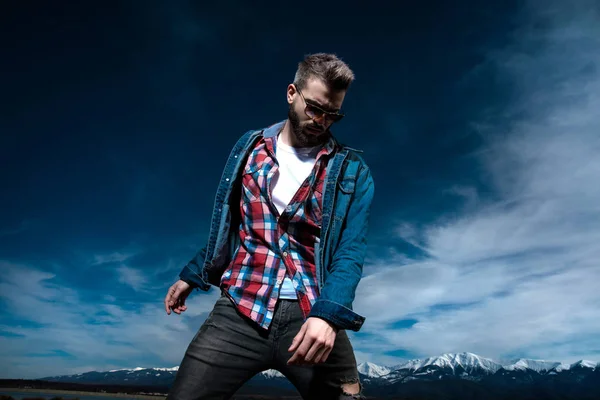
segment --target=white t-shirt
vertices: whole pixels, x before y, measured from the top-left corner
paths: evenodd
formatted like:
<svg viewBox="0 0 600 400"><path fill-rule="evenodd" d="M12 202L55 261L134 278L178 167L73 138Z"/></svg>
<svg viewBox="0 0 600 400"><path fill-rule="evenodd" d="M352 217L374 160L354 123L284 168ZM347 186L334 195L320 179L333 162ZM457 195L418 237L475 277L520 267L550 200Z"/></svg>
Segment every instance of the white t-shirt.
<svg viewBox="0 0 600 400"><path fill-rule="evenodd" d="M317 146L309 148L297 148L284 144L281 139L276 142L276 158L278 162L278 172L273 177L271 182L272 188L272 200L281 215L302 184L310 174L316 161L316 157L322 146ZM290 299L296 299L297 296L290 278L286 274L280 291L279 298Z"/></svg>

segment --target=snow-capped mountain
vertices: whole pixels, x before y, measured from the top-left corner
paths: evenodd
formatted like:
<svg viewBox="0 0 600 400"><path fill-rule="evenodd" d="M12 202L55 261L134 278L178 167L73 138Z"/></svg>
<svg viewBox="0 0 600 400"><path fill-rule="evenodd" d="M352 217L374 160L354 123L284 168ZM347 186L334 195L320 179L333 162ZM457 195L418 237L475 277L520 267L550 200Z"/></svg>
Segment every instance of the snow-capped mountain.
<svg viewBox="0 0 600 400"><path fill-rule="evenodd" d="M269 379L278 378L284 378L285 380L285 376L280 372L274 369L271 369L261 372L261 375L265 378Z"/></svg>
<svg viewBox="0 0 600 400"><path fill-rule="evenodd" d="M358 365L358 371L365 376L372 378L379 378L390 373L392 370L390 367L380 366L370 362L364 362Z"/></svg>
<svg viewBox="0 0 600 400"><path fill-rule="evenodd" d="M400 366L398 369L406 369L414 371L430 366L436 366L442 368L449 368L453 370L461 369L462 371L469 372L476 370L482 370L494 373L502 367L501 365L489 359L481 357L475 354L464 352L466 353L453 354L449 353L436 357L431 357L424 360L412 360Z"/></svg>
<svg viewBox="0 0 600 400"><path fill-rule="evenodd" d="M555 374L576 369L583 369L600 370L600 363L585 360L581 360L572 364L541 360L519 359L512 364L504 365L472 353L447 353L440 356L423 359L415 359L393 367L380 365L370 362L364 362L358 365L359 373L365 378L374 379L380 382L392 383L417 379L439 379L452 377L473 380L478 380L484 377L496 374L501 375L511 375L520 371L533 371L539 374ZM75 375L47 377L41 380L60 382L111 383L141 384L145 385L154 384L160 385L172 381L178 370L176 366L167 368L148 368L138 367L130 369L119 369L101 372L97 371L92 371ZM262 372L255 377L260 380L285 379L284 375L273 369Z"/></svg>
<svg viewBox="0 0 600 400"><path fill-rule="evenodd" d="M131 373L143 370L152 369L150 370L161 371L176 372L180 368L177 366L169 368L149 368L137 367L133 369L123 369L111 370L107 372L119 372L124 371L128 373Z"/></svg>
<svg viewBox="0 0 600 400"><path fill-rule="evenodd" d="M571 364L570 369L577 368L577 367L582 368L596 368L600 363L596 363L591 361L583 360L578 361L578 362Z"/></svg>
<svg viewBox="0 0 600 400"><path fill-rule="evenodd" d="M40 379L44 381L95 384L120 384L131 385L154 386L161 386L170 385L176 376L179 366L167 368L148 368L138 367L130 369L118 369L106 371L92 371L73 375L46 377ZM272 369L261 372L253 379L257 380L287 380L283 374L276 370Z"/></svg>
<svg viewBox="0 0 600 400"><path fill-rule="evenodd" d="M520 393L528 399L537 397L526 397L540 390L561 393L565 399L580 399L583 392L589 398L600 398L600 363L583 360L570 364L541 360L519 359L509 364L504 365L472 353L450 353L424 359L417 359L392 367L366 362L359 364L358 368L364 388L372 396L401 396L409 397L415 393L422 394L421 389L430 391L438 397L451 393L459 397L446 398L462 398L463 390L484 390L488 399L494 399L490 393L505 394L507 390ZM122 386L154 388L158 391L165 391L173 382L179 367L161 368L149 368L137 367L130 369L118 369L104 372L92 371L75 375L42 378L43 381L87 384L97 386ZM248 392L260 394L270 393L280 395L284 393L293 394L295 389L287 379L278 371L271 369L257 374L244 386Z"/></svg>
<svg viewBox="0 0 600 400"><path fill-rule="evenodd" d="M596 363L588 360L581 360L571 364L567 364L559 362L546 361L542 360L520 359L512 364L503 366L504 369L509 371L518 370L523 370L527 369L535 371L539 373L554 373L573 369L574 368L588 368L593 369L600 366L600 363Z"/></svg>
<svg viewBox="0 0 600 400"><path fill-rule="evenodd" d="M163 368L149 368L138 367L130 369L119 369L107 371L92 371L75 375L47 377L40 380L55 382L63 382L92 384L106 384L152 386L159 386L170 385L174 379L179 367Z"/></svg>
<svg viewBox="0 0 600 400"><path fill-rule="evenodd" d="M465 352L463 353L447 353L437 357L431 357L423 360L417 359L409 361L394 368L389 374L381 377L389 383L406 382L413 380L434 380L454 378L458 378L470 380L479 380L486 376L492 375L502 368L501 364L497 363L490 359L485 358L472 353Z"/></svg>
<svg viewBox="0 0 600 400"><path fill-rule="evenodd" d="M552 371L549 372L559 372L567 370L569 370L571 366L570 364L560 363L558 366L554 367Z"/></svg>
<svg viewBox="0 0 600 400"><path fill-rule="evenodd" d="M502 367L506 370L519 370L528 369L533 370L537 372L549 371L556 368L568 369L570 366L567 364L563 364L559 362L555 362L539 360L524 359L520 359L512 364L504 366Z"/></svg>

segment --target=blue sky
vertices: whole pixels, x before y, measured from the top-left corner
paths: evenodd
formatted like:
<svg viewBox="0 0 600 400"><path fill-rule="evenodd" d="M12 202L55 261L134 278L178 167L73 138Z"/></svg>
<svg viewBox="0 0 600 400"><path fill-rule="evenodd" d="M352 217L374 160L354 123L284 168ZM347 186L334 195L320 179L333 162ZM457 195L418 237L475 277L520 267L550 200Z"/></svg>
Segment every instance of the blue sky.
<svg viewBox="0 0 600 400"><path fill-rule="evenodd" d="M502 362L520 357L572 362L582 359L600 361L600 246L600 113L600 12L595 2L515 2L372 6L320 5L318 11L280 4L262 10L235 1L205 9L188 1L177 4L130 2L109 8L102 5L13 5L0 15L3 45L0 142L2 194L0 204L0 377L30 378L120 368L178 365L187 345L216 300L216 291L192 294L186 316L166 316L161 304L166 290L206 238L215 189L232 143L244 132L286 118L285 90L304 54L321 51L334 52L350 64L357 77L343 104L347 117L333 131L340 140L362 150L376 182L368 255L354 308L367 319L360 333L350 333L358 360L394 365L408 359L467 351Z"/></svg>

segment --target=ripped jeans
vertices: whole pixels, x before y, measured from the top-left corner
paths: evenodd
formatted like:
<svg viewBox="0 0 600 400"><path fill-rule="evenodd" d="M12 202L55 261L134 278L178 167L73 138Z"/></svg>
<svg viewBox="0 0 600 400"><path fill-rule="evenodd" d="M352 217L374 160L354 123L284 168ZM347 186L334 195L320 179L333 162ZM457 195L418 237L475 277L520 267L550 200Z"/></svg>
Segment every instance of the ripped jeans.
<svg viewBox="0 0 600 400"><path fill-rule="evenodd" d="M212 311L187 348L173 384L166 400L185 400L228 399L249 380L259 372L270 369L278 370L294 385L303 399L334 400L346 400L363 399L353 348L344 329L338 332L334 346L326 362L308 366L286 365L293 353L286 351L304 322L297 300L280 300L277 305L271 327L268 331L262 330L240 313L226 294L221 294ZM342 390L342 385L358 383L359 394L351 394Z"/></svg>

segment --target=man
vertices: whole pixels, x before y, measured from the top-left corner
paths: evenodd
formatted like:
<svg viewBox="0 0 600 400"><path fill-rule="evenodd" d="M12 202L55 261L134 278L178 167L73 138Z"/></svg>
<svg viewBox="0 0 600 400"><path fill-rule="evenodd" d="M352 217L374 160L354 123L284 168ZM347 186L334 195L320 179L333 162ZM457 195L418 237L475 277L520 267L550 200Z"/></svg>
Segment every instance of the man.
<svg viewBox="0 0 600 400"><path fill-rule="evenodd" d="M186 310L185 300L194 288L208 290L211 284L221 289L221 297L188 347L168 397L175 400L228 398L255 374L268 369L277 369L292 382L304 399L361 399L361 386L352 347L345 330L359 331L365 319L351 310L355 291L362 274L368 222L374 188L370 170L356 151L340 144L332 135L330 127L344 116L340 111L346 93L355 76L348 66L333 54L317 53L306 57L299 65L293 83L287 86L288 118L265 129L249 131L238 140L228 159L217 191L208 243L180 272L180 280L170 287L164 301L166 312L180 314Z"/></svg>

